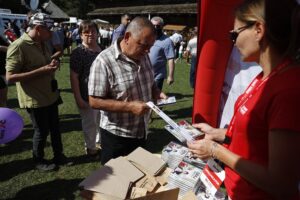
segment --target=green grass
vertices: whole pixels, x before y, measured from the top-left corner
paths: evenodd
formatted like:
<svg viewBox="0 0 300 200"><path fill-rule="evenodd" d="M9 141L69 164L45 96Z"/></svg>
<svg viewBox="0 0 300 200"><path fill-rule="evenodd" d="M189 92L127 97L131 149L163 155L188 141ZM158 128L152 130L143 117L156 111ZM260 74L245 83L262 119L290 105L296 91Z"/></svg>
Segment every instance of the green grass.
<svg viewBox="0 0 300 200"><path fill-rule="evenodd" d="M80 199L79 195L78 184L94 170L102 166L99 161L92 161L86 158L84 148L84 142L83 135L81 131L81 120L70 88L69 75L69 60L65 56L60 70L56 74L64 103L59 107L60 117L60 128L62 135L64 150L65 155L74 160L75 164L69 167L61 167L58 171L54 172L45 173L34 170L31 160L32 150L32 138L33 132L29 118L25 110L18 108L15 85L9 86L8 107L16 110L24 118L24 128L23 132L16 140L4 145L0 145L0 199L24 199L28 200L37 199ZM191 112L193 91L189 86L189 66L185 63L176 64L175 77L175 83L169 87L165 82L164 88L164 92L171 96L175 95L177 99L177 104L166 106L163 111L175 121L182 119L191 120ZM165 124L158 116L154 116L154 120L150 125L149 133L147 141L147 149L154 153L159 153L165 145L171 141L176 139L163 128ZM45 153L47 159L52 159L52 153L50 141L48 137Z"/></svg>

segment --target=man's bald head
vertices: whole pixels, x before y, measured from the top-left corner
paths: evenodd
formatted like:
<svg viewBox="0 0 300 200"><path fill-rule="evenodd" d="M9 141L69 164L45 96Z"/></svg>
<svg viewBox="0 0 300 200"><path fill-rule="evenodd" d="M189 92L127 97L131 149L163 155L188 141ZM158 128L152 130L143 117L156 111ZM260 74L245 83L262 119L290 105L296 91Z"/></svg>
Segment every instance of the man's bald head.
<svg viewBox="0 0 300 200"><path fill-rule="evenodd" d="M151 32L152 32L155 37L156 33L156 32L154 27L150 20L144 17L135 17L128 26L126 30L126 32L130 32L134 37L138 37L144 28L149 28Z"/></svg>

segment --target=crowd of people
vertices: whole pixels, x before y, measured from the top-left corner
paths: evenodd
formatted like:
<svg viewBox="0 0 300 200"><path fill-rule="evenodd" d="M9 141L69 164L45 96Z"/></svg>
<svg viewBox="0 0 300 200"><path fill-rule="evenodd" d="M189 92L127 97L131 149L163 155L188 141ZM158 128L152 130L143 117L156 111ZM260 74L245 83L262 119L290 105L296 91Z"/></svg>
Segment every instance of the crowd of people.
<svg viewBox="0 0 300 200"><path fill-rule="evenodd" d="M58 26L47 14L37 13L29 17L27 30L10 43L0 37L1 74L0 81L1 106L5 106L7 89L6 82L15 83L20 107L25 109L30 117L34 130L33 141L33 159L36 169L43 171L51 171L57 169L59 165L73 165L72 161L64 155L59 124L58 107L62 102L54 72L60 67L60 60L65 48L70 56L70 78L71 86L81 119L87 155L100 160L102 165L111 159L129 154L136 148L145 144L149 120L151 112L145 102L168 98L163 91L164 79L170 86L174 81L175 61L180 62L183 56L191 58L190 85L194 89L197 54L197 29L193 28L189 41L177 32L170 36L163 32L164 20L158 16L148 19L144 17L131 18L128 14L122 15L120 26L110 33L109 29L101 28L99 32L97 24L90 20L84 20L71 32L68 26ZM235 11L234 29L229 34L241 61L258 63L263 70L250 77L255 78L236 101L232 115L232 119L219 129L203 123L193 125L206 134L204 139L186 143L189 149L195 157L203 159L215 158L224 164L226 173L225 184L229 199L299 199L300 159L296 156L300 151L300 119L297 115L300 111L298 104L300 97L300 88L299 79L300 75L299 58L300 4L296 1L285 1L285 10L280 11L280 18L276 18L277 11L282 5L263 0L245 0ZM53 153L53 161L44 160L44 149L49 131ZM73 40L77 47L71 50ZM5 64L7 70L2 70Z"/></svg>

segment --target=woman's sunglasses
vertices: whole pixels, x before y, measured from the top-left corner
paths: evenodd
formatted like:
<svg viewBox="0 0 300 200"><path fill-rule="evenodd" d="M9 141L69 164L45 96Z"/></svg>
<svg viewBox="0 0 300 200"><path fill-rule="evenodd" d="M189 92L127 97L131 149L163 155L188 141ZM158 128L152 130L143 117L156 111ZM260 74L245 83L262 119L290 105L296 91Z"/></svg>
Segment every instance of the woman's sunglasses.
<svg viewBox="0 0 300 200"><path fill-rule="evenodd" d="M241 32L249 28L255 24L256 23L250 23L252 24L248 24L244 26L240 27L235 30L231 30L229 33L230 40L234 43L232 44L235 44L238 36Z"/></svg>

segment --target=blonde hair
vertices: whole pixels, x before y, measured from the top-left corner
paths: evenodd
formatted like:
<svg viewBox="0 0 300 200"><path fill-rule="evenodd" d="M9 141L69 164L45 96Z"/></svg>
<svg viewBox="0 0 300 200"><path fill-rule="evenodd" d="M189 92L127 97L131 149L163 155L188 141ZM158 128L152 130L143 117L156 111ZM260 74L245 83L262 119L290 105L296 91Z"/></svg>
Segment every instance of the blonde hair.
<svg viewBox="0 0 300 200"><path fill-rule="evenodd" d="M237 8L235 12L235 15L238 20L247 24L250 24L258 21L262 23L265 23L264 0L247 0Z"/></svg>
<svg viewBox="0 0 300 200"><path fill-rule="evenodd" d="M296 1L297 0L272 1L262 0L245 0L236 10L235 15L237 19L247 24L252 24L256 22L260 22L265 24L266 30L266 37L269 42L278 52L286 55L296 59L300 58L300 17L300 7Z"/></svg>

